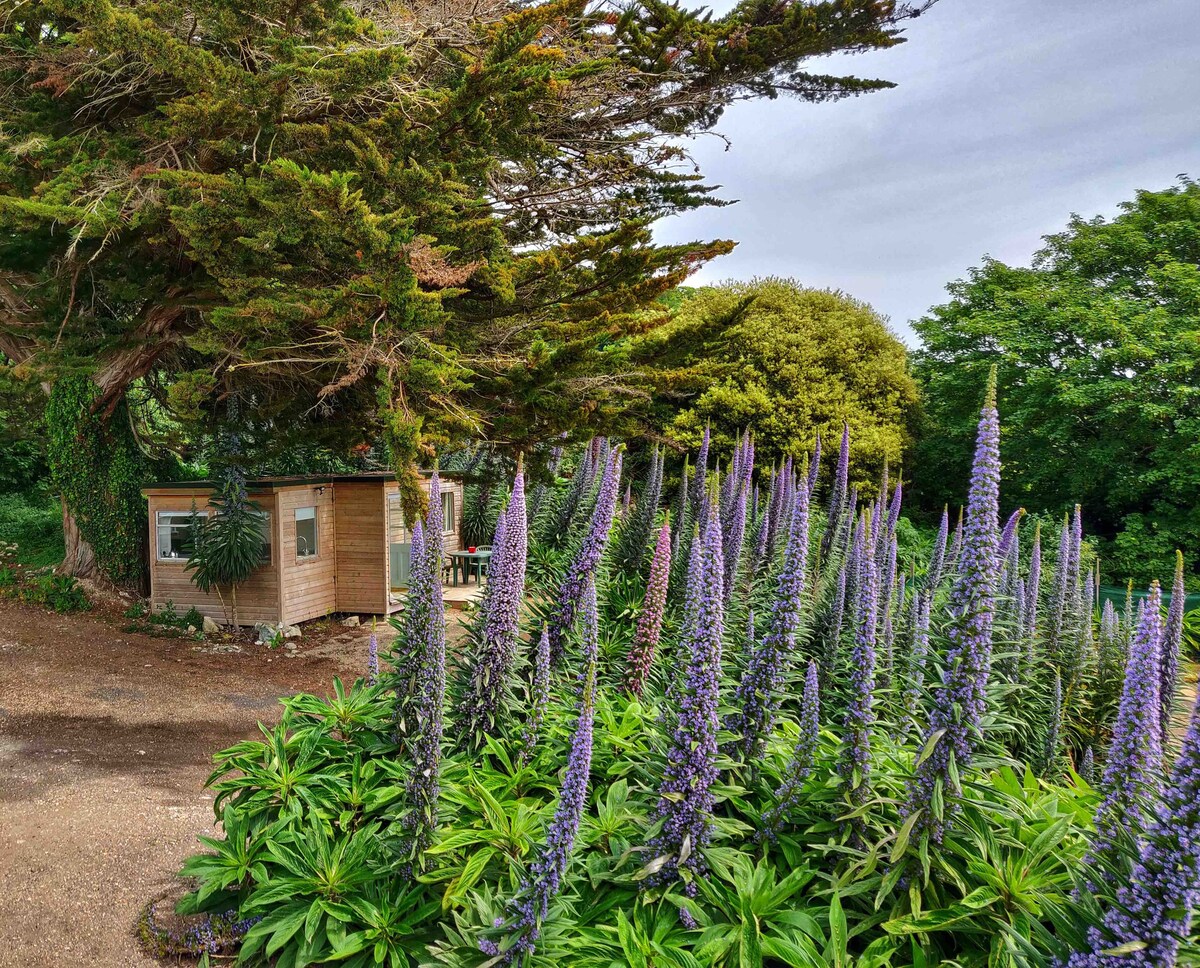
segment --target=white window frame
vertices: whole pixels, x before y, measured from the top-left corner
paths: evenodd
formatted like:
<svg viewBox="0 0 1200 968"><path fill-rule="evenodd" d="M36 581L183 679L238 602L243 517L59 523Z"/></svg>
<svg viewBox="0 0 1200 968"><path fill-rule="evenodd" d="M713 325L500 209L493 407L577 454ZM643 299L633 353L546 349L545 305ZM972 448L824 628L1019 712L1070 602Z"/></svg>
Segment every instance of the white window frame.
<svg viewBox="0 0 1200 968"><path fill-rule="evenodd" d="M210 512L203 510L189 510L185 511L173 510L157 510L155 520L155 553L157 562L186 564L188 558L184 556L163 555L161 540L163 527L170 529L181 526L187 528L191 528L191 518L195 515L207 518ZM181 523L177 522L164 524L163 517L181 518L185 520Z"/></svg>
<svg viewBox="0 0 1200 968"><path fill-rule="evenodd" d="M294 508L294 522L296 526L296 558L300 561L306 561L320 557L321 547L319 506L314 505ZM299 524L301 520L313 520L314 547L311 551L302 554L299 549L300 536L299 531ZM301 512L312 512L302 517Z"/></svg>
<svg viewBox="0 0 1200 968"><path fill-rule="evenodd" d="M444 534L451 534L455 533L456 510L456 500L454 491L441 491L442 515L442 525Z"/></svg>

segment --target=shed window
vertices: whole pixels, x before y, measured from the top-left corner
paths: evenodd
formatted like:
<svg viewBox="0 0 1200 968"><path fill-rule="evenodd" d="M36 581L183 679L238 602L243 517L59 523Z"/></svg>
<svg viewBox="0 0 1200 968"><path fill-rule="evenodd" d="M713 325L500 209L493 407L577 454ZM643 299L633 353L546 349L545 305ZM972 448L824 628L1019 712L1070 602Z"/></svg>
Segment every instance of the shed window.
<svg viewBox="0 0 1200 968"><path fill-rule="evenodd" d="M447 533L453 533L455 530L455 496L453 492L448 491L441 494L443 525L443 531Z"/></svg>
<svg viewBox="0 0 1200 968"><path fill-rule="evenodd" d="M319 553L319 534L316 507L302 507L295 510L296 537L296 554L298 558L303 558L315 556Z"/></svg>
<svg viewBox="0 0 1200 968"><path fill-rule="evenodd" d="M185 561L190 557L193 547L191 532L193 512L172 512L158 511L156 518L157 542L157 555L159 560L178 560ZM205 517L205 512L195 512Z"/></svg>

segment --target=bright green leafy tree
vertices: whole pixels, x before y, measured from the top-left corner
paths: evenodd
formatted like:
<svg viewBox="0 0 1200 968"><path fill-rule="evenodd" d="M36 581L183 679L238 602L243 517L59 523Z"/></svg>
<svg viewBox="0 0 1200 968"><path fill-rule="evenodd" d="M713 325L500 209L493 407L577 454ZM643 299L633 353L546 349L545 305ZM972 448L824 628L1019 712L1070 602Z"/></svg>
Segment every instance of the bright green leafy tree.
<svg viewBox="0 0 1200 968"><path fill-rule="evenodd" d="M1060 513L1079 501L1089 514L1088 527L1102 537L1102 564L1111 579L1145 582L1171 573L1174 549L1183 548L1194 569L1200 566L1200 325L1200 183L1187 179L1164 191L1139 193L1115 218L1073 219L1065 231L1049 237L1029 268L1012 267L991 259L948 287L952 300L913 325L925 343L914 364L924 392L926 423L915 468L921 498L931 508L963 500L956 485L970 461L973 427L971 409L988 367L997 366L1004 439L1006 505Z"/></svg>
<svg viewBox="0 0 1200 968"><path fill-rule="evenodd" d="M887 87L887 82L807 72L811 57L896 45L901 21L923 8L884 0L776 4L746 0L721 17L652 0L616 8L571 1L361 5L343 0L28 0L0 20L0 353L46 379L81 373L97 386L88 411L108 422L136 383L179 419L204 426L231 393L280 434L328 433L348 448L382 436L408 485L425 450L448 440L477 437L521 447L618 413L629 394L610 347L647 324L642 308L730 243L653 244L651 225L673 213L717 202L684 153L685 137L712 127L735 98L789 96L818 102ZM410 514L421 501L416 486L408 488Z"/></svg>
<svg viewBox="0 0 1200 968"><path fill-rule="evenodd" d="M833 467L844 420L850 424L852 443L851 479L866 493L873 493L886 461L895 472L904 461L917 401L916 385L909 373L905 348L871 307L841 293L807 288L792 280L765 279L685 292L669 323L645 337L638 347L656 360L660 388L655 397L652 419L667 437L694 448L707 424L711 426L716 450L730 452L735 437L748 428L754 437L757 454L771 461L789 455L799 462L822 433L825 463Z"/></svg>

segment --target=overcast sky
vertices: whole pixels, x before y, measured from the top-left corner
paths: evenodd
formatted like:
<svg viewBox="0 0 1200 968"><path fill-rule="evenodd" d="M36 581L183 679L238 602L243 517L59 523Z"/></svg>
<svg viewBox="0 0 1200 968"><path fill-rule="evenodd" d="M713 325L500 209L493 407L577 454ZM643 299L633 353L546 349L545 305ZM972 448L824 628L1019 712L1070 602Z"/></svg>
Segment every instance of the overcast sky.
<svg viewBox="0 0 1200 968"><path fill-rule="evenodd" d="M697 285L764 275L792 276L811 286L838 288L872 304L907 342L916 341L907 323L944 299L944 286L987 255L1015 264L1027 264L1042 235L1061 229L1071 213L1112 215L1138 188L1167 188L1181 172L1200 177L1200 0L942 0L907 28L908 42L892 50L813 63L818 70L888 78L898 88L821 106L786 100L735 105L719 127L733 145L704 137L693 146L703 173L738 205L683 215L661 225L659 239L730 238L740 242L735 252L708 265L693 279Z"/></svg>

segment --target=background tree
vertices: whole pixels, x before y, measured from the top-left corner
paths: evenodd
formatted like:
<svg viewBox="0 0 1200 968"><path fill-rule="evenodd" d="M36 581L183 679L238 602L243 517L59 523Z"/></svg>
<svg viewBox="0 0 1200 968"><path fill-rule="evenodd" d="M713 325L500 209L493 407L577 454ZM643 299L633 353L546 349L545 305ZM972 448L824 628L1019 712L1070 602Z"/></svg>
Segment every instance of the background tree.
<svg viewBox="0 0 1200 968"><path fill-rule="evenodd" d="M899 23L922 8L883 0L777 4L746 0L721 18L653 0L613 7L568 0L358 4L339 0L163 0L34 0L6 8L0 47L0 351L44 380L81 374L96 386L79 427L95 416L106 426L136 385L182 422L198 426L234 392L260 420L297 435L333 427L346 448L382 435L405 485L410 514L421 501L414 468L427 447L472 436L523 447L620 412L631 391L609 347L648 324L642 308L730 243L653 244L650 226L665 215L717 202L683 152L684 137L711 128L734 99L778 95L825 101L889 86L886 82L806 72L810 57L896 45ZM90 541L95 530L84 513L80 533ZM66 412L62 434L79 433Z"/></svg>
<svg viewBox="0 0 1200 968"><path fill-rule="evenodd" d="M1005 505L1060 513L1079 501L1089 513L1088 527L1101 535L1102 566L1111 579L1144 582L1172 573L1174 549L1184 549L1195 585L1200 551L1200 184L1185 178L1175 187L1160 192L1141 192L1113 219L1073 217L1066 231L1048 237L1029 268L1012 267L991 259L948 287L952 300L913 325L925 344L915 357L915 370L924 391L925 422L914 472L921 500L930 510L963 498L954 485L969 463L973 436L971 409L977 388L990 366L997 366L1005 464Z"/></svg>
<svg viewBox="0 0 1200 968"><path fill-rule="evenodd" d="M852 444L851 480L866 493L873 493L886 460L896 472L905 461L917 400L917 387L908 370L905 348L871 307L839 292L805 288L793 280L766 279L689 291L677 303L670 322L641 339L632 356L644 352L652 357L663 389L655 395L652 420L668 438L688 446L697 446L706 423L712 426L714 449L730 453L738 433L750 428L758 455L770 461L789 455L798 461L811 450L819 431L823 437L825 462L835 463L844 419L850 423Z"/></svg>

